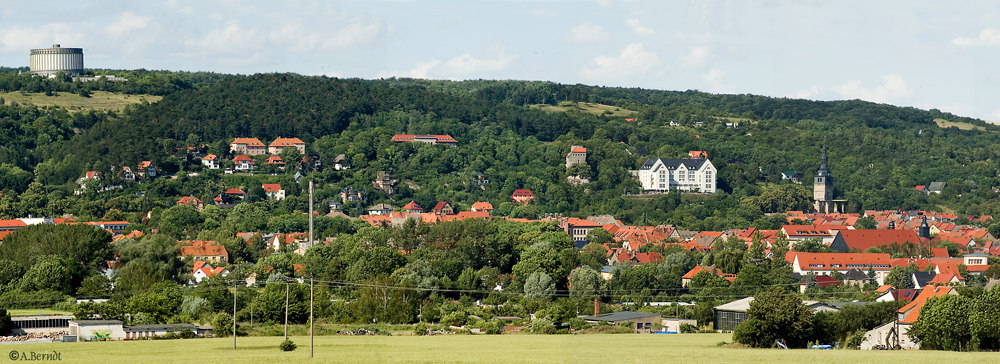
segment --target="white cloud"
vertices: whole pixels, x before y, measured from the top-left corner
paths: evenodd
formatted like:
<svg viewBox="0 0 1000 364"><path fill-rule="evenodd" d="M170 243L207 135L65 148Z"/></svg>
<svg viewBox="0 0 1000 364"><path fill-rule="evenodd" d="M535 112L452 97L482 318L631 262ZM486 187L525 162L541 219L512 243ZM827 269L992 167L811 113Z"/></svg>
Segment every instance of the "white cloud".
<svg viewBox="0 0 1000 364"><path fill-rule="evenodd" d="M655 35L655 30L651 28L644 27L639 19L633 18L626 21L627 25L637 34L647 36L651 35Z"/></svg>
<svg viewBox="0 0 1000 364"><path fill-rule="evenodd" d="M912 92L910 88L901 75L893 74L887 74L882 76L883 84L871 89L865 87L860 80L853 80L843 84L832 87L832 91L836 92L846 99L858 99L880 103L888 103L891 101L898 101L910 97Z"/></svg>
<svg viewBox="0 0 1000 364"><path fill-rule="evenodd" d="M577 44L595 44L604 42L610 39L611 35L603 27L588 22L577 26L571 29L571 35L565 38L566 42Z"/></svg>
<svg viewBox="0 0 1000 364"><path fill-rule="evenodd" d="M975 38L959 37L952 39L952 43L959 46L968 46L981 45L1000 44L1000 30L988 28L981 31L978 37Z"/></svg>
<svg viewBox="0 0 1000 364"><path fill-rule="evenodd" d="M584 66L580 72L581 76L593 79L619 79L629 77L633 77L646 75L661 63L659 56L655 53L647 51L641 43L634 43L627 46L623 49L620 55L615 57L609 56L601 56L594 58L591 66Z"/></svg>
<svg viewBox="0 0 1000 364"><path fill-rule="evenodd" d="M708 92L715 93L730 94L735 93L735 86L725 83L725 71L718 68L712 68L708 73L703 76L703 80L708 84Z"/></svg>
<svg viewBox="0 0 1000 364"><path fill-rule="evenodd" d="M709 46L693 46L689 53L680 57L683 64L688 67L701 67L706 65L714 57Z"/></svg>
<svg viewBox="0 0 1000 364"><path fill-rule="evenodd" d="M283 48L295 53L306 53L318 50L329 51L336 51L369 44L383 38L388 30L379 20L358 18L353 22L335 31L327 30L306 29L300 22L290 22L278 25L270 29L244 28L236 21L230 21L225 28L217 28L210 31L200 40L189 40L184 43L187 47L209 52L226 53L249 51L257 52Z"/></svg>
<svg viewBox="0 0 1000 364"><path fill-rule="evenodd" d="M86 25L63 23L49 23L36 28L24 28L17 26L5 29L0 29L0 53L22 53L27 54L27 50L35 48L43 48L48 47L52 44L59 43L67 47L82 47L89 43L84 41L90 37L92 29Z"/></svg>
<svg viewBox="0 0 1000 364"><path fill-rule="evenodd" d="M804 89L799 91L789 97L801 99L808 99L816 96L820 93L820 89L818 85L811 85L808 89Z"/></svg>
<svg viewBox="0 0 1000 364"><path fill-rule="evenodd" d="M148 27L152 20L152 17L146 16L139 16L132 12L125 12L118 15L117 19L106 27L106 31L109 35L118 37L129 35L136 31Z"/></svg>
<svg viewBox="0 0 1000 364"><path fill-rule="evenodd" d="M613 6L615 2L614 0L597 0L597 4L602 7L608 8Z"/></svg>
<svg viewBox="0 0 1000 364"><path fill-rule="evenodd" d="M507 70L513 66L518 56L507 54L501 46L492 46L485 56L476 56L469 53L462 54L443 62L436 59L424 62L419 62L411 69L407 71L379 71L376 77L442 78L457 80L473 78L486 77L490 74Z"/></svg>

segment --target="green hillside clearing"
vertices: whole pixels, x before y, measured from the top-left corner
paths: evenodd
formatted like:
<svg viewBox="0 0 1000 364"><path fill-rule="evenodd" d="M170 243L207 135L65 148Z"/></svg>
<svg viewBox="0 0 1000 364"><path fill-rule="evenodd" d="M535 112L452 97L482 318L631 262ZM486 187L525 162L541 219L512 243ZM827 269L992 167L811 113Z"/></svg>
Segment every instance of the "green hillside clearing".
<svg viewBox="0 0 1000 364"><path fill-rule="evenodd" d="M636 115L638 111L624 109L614 106L601 104L582 102L563 101L556 106L545 104L539 104L529 106L547 112L566 112L572 110L580 111L598 115L607 115L613 117L624 117Z"/></svg>
<svg viewBox="0 0 1000 364"><path fill-rule="evenodd" d="M57 106L66 109L71 112L88 111L88 110L103 111L109 110L120 111L130 104L137 104L146 101L152 103L162 100L162 96L117 94L104 91L94 91L88 99L77 94L62 92L54 93L59 96L47 96L43 93L11 92L0 93L0 97L4 99L5 103L10 104L15 102L19 104L30 104L38 106Z"/></svg>

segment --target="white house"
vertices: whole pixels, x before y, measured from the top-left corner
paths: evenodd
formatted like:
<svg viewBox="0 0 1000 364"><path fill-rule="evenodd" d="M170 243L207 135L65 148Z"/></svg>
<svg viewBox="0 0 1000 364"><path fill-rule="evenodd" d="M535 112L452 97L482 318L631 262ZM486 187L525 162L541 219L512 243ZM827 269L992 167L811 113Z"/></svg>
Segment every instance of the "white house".
<svg viewBox="0 0 1000 364"><path fill-rule="evenodd" d="M233 159L234 164L237 171L247 171L252 169L254 165L254 161L246 155L239 155Z"/></svg>
<svg viewBox="0 0 1000 364"><path fill-rule="evenodd" d="M217 155L209 154L202 159L202 164L211 169L220 169L220 159Z"/></svg>
<svg viewBox="0 0 1000 364"><path fill-rule="evenodd" d="M668 159L648 158L638 171L639 180L646 192L668 192L672 190L677 190L683 192L692 192L715 193L716 187L717 170L708 159Z"/></svg>
<svg viewBox="0 0 1000 364"><path fill-rule="evenodd" d="M229 273L227 268L223 267L218 267L214 268L205 261L195 261L192 273L194 283L199 283L206 278L213 276L225 276Z"/></svg>

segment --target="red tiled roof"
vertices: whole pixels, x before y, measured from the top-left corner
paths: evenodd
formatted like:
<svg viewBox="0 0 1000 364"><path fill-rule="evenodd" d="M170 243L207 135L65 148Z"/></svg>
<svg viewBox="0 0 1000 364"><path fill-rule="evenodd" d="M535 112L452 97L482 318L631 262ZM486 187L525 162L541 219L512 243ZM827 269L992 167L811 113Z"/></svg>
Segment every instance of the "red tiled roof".
<svg viewBox="0 0 1000 364"><path fill-rule="evenodd" d="M263 147L264 145L259 139L255 138L236 138L231 144L231 145L240 144L245 144L248 146Z"/></svg>
<svg viewBox="0 0 1000 364"><path fill-rule="evenodd" d="M139 168L147 168L151 166L152 165L151 161L144 161L139 164Z"/></svg>
<svg viewBox="0 0 1000 364"><path fill-rule="evenodd" d="M439 201L432 210L436 212L439 211L444 208L447 204L447 202L441 201Z"/></svg>
<svg viewBox="0 0 1000 364"><path fill-rule="evenodd" d="M576 147L571 149L570 153L587 153L587 152L586 148L582 147Z"/></svg>
<svg viewBox="0 0 1000 364"><path fill-rule="evenodd" d="M298 145L304 145L305 143L298 138L276 138L268 147L294 147Z"/></svg>
<svg viewBox="0 0 1000 364"><path fill-rule="evenodd" d="M219 157L213 154L208 154L202 159L204 160L215 161L219 159Z"/></svg>
<svg viewBox="0 0 1000 364"><path fill-rule="evenodd" d="M866 267L873 264L875 269L880 270L888 270L887 266L893 265L889 254L877 253L812 253L789 251L786 255L786 261L793 264L797 256L800 270L809 270L811 265L817 265L812 269L817 269L828 270L834 264L841 265L837 269L845 270L852 268L864 269L861 267L857 267L854 265L862 265Z"/></svg>
<svg viewBox="0 0 1000 364"><path fill-rule="evenodd" d="M872 247L881 246L888 246L894 243L902 244L905 242L910 242L916 244L920 243L920 239L914 231L906 230L841 230L840 234L846 244L850 248L856 248L862 251Z"/></svg>
<svg viewBox="0 0 1000 364"><path fill-rule="evenodd" d="M692 158L699 158L706 159L708 158L707 153L708 152L702 151L689 151L689 157Z"/></svg>
<svg viewBox="0 0 1000 364"><path fill-rule="evenodd" d="M281 158L279 157L281 156L274 155L270 157L266 160L267 165L268 164L285 164Z"/></svg>
<svg viewBox="0 0 1000 364"><path fill-rule="evenodd" d="M414 202L416 201L411 201L411 202L404 206L403 208L406 210L422 210L422 209L419 205Z"/></svg>
<svg viewBox="0 0 1000 364"><path fill-rule="evenodd" d="M206 245L193 245L191 246L181 246L180 248L181 256L229 256L224 246Z"/></svg>
<svg viewBox="0 0 1000 364"><path fill-rule="evenodd" d="M235 188L231 188L226 190L226 194L230 194L239 195L245 194L245 192L239 189Z"/></svg>
<svg viewBox="0 0 1000 364"><path fill-rule="evenodd" d="M832 277L823 275L818 275L814 277L816 284L822 287L828 287L832 285L839 285L843 283Z"/></svg>
<svg viewBox="0 0 1000 364"><path fill-rule="evenodd" d="M488 202L477 202L472 205L472 209L479 211L484 211L493 209L492 205Z"/></svg>
<svg viewBox="0 0 1000 364"><path fill-rule="evenodd" d="M899 313L905 313L909 312L907 316L899 321L906 323L911 323L916 321L919 317L919 311L930 297L938 297L949 294L953 291L953 287L943 287L931 286L929 285L924 287L918 296L914 300L898 310Z"/></svg>
<svg viewBox="0 0 1000 364"><path fill-rule="evenodd" d="M944 258L948 258L949 254L947 248L931 248L934 257Z"/></svg>
<svg viewBox="0 0 1000 364"><path fill-rule="evenodd" d="M265 192L277 192L282 189L281 188L280 184L262 184L262 188L263 188Z"/></svg>
<svg viewBox="0 0 1000 364"><path fill-rule="evenodd" d="M392 137L392 141L397 142L405 142L412 141L416 139L434 139L438 143L458 143L455 139L449 135L414 135L400 134Z"/></svg>
<svg viewBox="0 0 1000 364"><path fill-rule="evenodd" d="M2 242L5 236L6 236L13 232L14 231L9 230L7 231L0 231L0 242Z"/></svg>
<svg viewBox="0 0 1000 364"><path fill-rule="evenodd" d="M232 160L235 162L239 162L248 161L251 163L249 164L253 164L253 159L246 155L239 155Z"/></svg>
<svg viewBox="0 0 1000 364"><path fill-rule="evenodd" d="M530 190L526 189L518 189L513 192L512 197L534 197L533 193Z"/></svg>
<svg viewBox="0 0 1000 364"><path fill-rule="evenodd" d="M27 226L24 222L19 219L9 219L7 220L0 220L0 228L18 228Z"/></svg>
<svg viewBox="0 0 1000 364"><path fill-rule="evenodd" d="M185 196L178 201L178 204L193 205L201 204L203 202L197 198L193 196Z"/></svg>

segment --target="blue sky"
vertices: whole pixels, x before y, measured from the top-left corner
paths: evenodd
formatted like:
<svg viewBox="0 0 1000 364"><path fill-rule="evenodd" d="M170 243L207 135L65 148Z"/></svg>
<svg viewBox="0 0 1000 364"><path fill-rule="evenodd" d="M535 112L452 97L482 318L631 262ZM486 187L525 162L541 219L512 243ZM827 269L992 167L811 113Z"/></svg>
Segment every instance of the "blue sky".
<svg viewBox="0 0 1000 364"><path fill-rule="evenodd" d="M939 1L541 1L242 1L238 0L192 1L179 0L130 2L105 0L29 1L4 0L0 9L0 66L27 66L29 49L47 47L54 43L84 49L87 68L137 68L237 73L280 72L366 78L397 76L439 79L514 79L672 90L694 89L716 93L742 93L821 100L858 99L928 109L936 109L1000 122L1000 1L943 2Z"/></svg>

